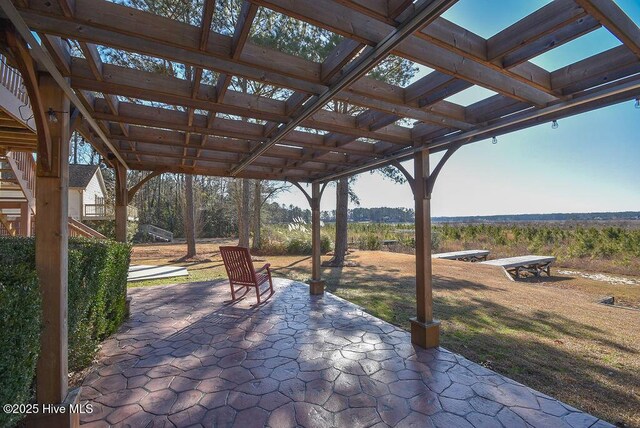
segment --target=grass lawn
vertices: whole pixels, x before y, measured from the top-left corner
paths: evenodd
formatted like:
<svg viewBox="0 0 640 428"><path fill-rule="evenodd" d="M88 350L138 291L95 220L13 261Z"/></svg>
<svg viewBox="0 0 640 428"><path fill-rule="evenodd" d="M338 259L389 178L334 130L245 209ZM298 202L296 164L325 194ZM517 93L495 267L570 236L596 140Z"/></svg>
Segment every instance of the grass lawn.
<svg viewBox="0 0 640 428"><path fill-rule="evenodd" d="M442 322L442 346L527 385L611 422L631 426L640 426L640 312L604 306L596 303L603 295L623 295L631 304L640 302L640 286L601 284L588 279L557 276L536 281L511 282L495 267L451 261L439 260L434 262L434 286L435 314ZM409 255L375 251L357 251L348 257L356 266L323 269L328 290L363 307L372 314L391 323L408 328L408 320L415 312L414 257ZM226 277L221 260L216 251L219 241L198 246L202 256L200 260L179 264L188 266L190 274L188 278L129 284L136 286L212 280ZM309 257L281 256L267 256L276 276L305 281L309 279L310 261ZM133 262L143 264L165 264L185 251L182 245L134 247Z"/></svg>

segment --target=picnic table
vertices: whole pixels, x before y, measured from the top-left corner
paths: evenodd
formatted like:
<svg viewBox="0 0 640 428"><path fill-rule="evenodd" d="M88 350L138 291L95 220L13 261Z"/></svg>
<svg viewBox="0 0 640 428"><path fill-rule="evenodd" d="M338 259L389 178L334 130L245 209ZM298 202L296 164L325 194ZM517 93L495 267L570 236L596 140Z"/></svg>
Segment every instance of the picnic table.
<svg viewBox="0 0 640 428"><path fill-rule="evenodd" d="M551 256L525 255L526 256L511 257L480 262L484 264L502 267L508 278L512 280L519 279L524 272L531 274L538 277L543 273L550 277L550 268L552 263L556 261L555 257Z"/></svg>
<svg viewBox="0 0 640 428"><path fill-rule="evenodd" d="M462 261L469 262L475 262L483 260L486 260L490 252L491 251L485 250L463 250L465 251L460 251L443 253L433 254L431 258L440 259L445 259Z"/></svg>

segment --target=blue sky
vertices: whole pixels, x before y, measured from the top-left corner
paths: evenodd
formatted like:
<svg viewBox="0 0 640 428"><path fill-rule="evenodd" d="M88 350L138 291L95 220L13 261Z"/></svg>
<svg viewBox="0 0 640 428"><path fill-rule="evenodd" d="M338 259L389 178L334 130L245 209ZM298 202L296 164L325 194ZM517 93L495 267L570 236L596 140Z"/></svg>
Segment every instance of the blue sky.
<svg viewBox="0 0 640 428"><path fill-rule="evenodd" d="M633 100L620 104L561 120L558 129L552 129L549 123L499 137L496 146L487 140L465 146L456 152L443 168L432 195L432 216L481 215L519 213L579 212L640 210L640 109L635 109ZM541 0L461 0L443 16L487 38L549 2ZM602 28L532 60L536 64L551 71L619 45L619 41L606 30ZM398 185L382 178L380 174L360 174L354 186L363 207L389 206L413 207L413 197L408 185ZM464 106L493 94L484 88L473 87L448 99ZM307 202L298 190L294 188L278 197L277 202L307 207ZM617 0L618 4L636 23L640 23L640 2L636 0ZM334 187L326 190L322 203L322 210L335 210L335 192ZM431 155L431 163L434 167L441 155ZM429 72L428 68L421 68L416 79ZM409 161L405 166L412 171L413 164Z"/></svg>

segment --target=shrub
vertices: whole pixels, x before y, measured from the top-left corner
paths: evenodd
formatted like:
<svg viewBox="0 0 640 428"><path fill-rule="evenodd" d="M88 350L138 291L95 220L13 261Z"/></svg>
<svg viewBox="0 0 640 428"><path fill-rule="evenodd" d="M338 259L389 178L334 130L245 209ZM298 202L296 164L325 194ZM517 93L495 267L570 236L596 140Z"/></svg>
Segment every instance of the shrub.
<svg viewBox="0 0 640 428"><path fill-rule="evenodd" d="M81 369L91 363L98 343L117 329L124 319L126 308L126 281L130 258L130 249L128 245L111 241L80 238L72 238L69 243L69 369L73 371Z"/></svg>
<svg viewBox="0 0 640 428"><path fill-rule="evenodd" d="M332 250L333 248L333 243L329 237L330 236L325 235L321 235L321 253L324 254Z"/></svg>
<svg viewBox="0 0 640 428"><path fill-rule="evenodd" d="M31 396L31 386L34 376L39 351L41 324L40 295L35 270L24 264L7 265L3 264L0 274L0 339L0 373L3 373L3 385L0 389L0 403L27 403ZM20 419L21 415L2 412L0 416L0 426L12 426ZM4 254L5 248L0 248L0 253Z"/></svg>
<svg viewBox="0 0 640 428"><path fill-rule="evenodd" d="M382 242L376 234L372 233L367 233L358 243L358 248L361 250L380 250L382 247Z"/></svg>
<svg viewBox="0 0 640 428"><path fill-rule="evenodd" d="M71 238L69 242L68 307L69 369L73 371L80 370L90 364L93 359L98 343L117 329L125 318L126 292L126 280L130 256L130 246L112 241L81 238ZM5 374L3 380L4 386L0 391L0 402L5 403L25 403L31 396L30 388L35 372L35 364L39 350L41 326L40 317L40 298L35 269L35 239L29 238L1 237L0 242L0 309L1 331L0 344L3 351L0 355L0 373ZM0 417L0 426L15 424L15 417L3 413Z"/></svg>
<svg viewBox="0 0 640 428"><path fill-rule="evenodd" d="M273 226L262 230L262 238L261 247L258 253L266 255L312 255L312 244L311 227L298 218L297 220L286 226L275 227ZM325 253L331 251L333 247L333 243L327 234L321 232L321 239L320 243L321 249L321 253Z"/></svg>

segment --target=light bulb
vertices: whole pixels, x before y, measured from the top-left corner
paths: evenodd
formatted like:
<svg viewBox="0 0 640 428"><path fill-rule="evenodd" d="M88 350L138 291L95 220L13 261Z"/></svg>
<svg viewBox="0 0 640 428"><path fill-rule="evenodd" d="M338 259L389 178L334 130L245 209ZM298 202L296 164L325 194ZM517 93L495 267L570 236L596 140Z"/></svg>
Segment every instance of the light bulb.
<svg viewBox="0 0 640 428"><path fill-rule="evenodd" d="M636 98L635 101L635 107L636 109L640 109L640 98Z"/></svg>
<svg viewBox="0 0 640 428"><path fill-rule="evenodd" d="M495 144L493 145L497 144L498 140L497 142L497 137L493 136L495 137L492 137L492 144Z"/></svg>
<svg viewBox="0 0 640 428"><path fill-rule="evenodd" d="M557 121L558 120L553 120L552 123L552 129L558 129L559 125Z"/></svg>
<svg viewBox="0 0 640 428"><path fill-rule="evenodd" d="M58 119L55 112L54 112L52 108L49 108L48 113L48 119L50 123L57 123L58 121Z"/></svg>

